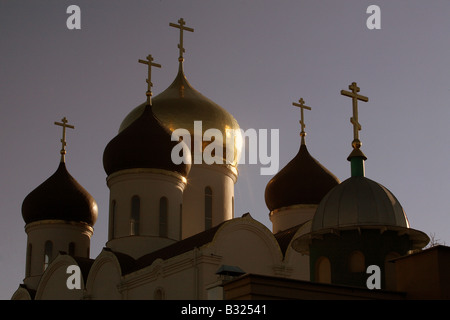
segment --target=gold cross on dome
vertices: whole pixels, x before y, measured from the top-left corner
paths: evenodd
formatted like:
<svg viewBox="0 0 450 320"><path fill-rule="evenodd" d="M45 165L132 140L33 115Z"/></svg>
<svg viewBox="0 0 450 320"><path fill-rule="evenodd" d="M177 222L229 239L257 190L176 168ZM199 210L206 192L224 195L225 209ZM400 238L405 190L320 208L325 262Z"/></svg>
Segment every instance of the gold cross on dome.
<svg viewBox="0 0 450 320"><path fill-rule="evenodd" d="M69 128L74 129L74 126L72 125L67 124L68 122L68 121L65 116L61 121L62 121L62 123L56 122L54 122L55 125L62 126L63 130L63 135L61 140L62 146L62 148L60 152L61 156L61 162L65 162L65 156L66 152L65 148L67 144L66 143L66 128Z"/></svg>
<svg viewBox="0 0 450 320"><path fill-rule="evenodd" d="M180 62L184 61L183 54L185 51L183 44L183 31L195 32L193 28L185 27L185 22L183 18L180 18L178 21L179 24L169 23L169 26L174 27L180 29L180 43L178 44L179 52L179 60Z"/></svg>
<svg viewBox="0 0 450 320"><path fill-rule="evenodd" d="M138 62L143 64L147 64L148 66L148 78L146 81L148 85L148 88L146 93L147 99L147 104L150 105L151 105L151 99L152 93L151 88L153 85L151 81L151 67L156 67L161 68L161 65L156 63L153 63L154 58L150 55L148 55L147 58L147 60L143 60L139 59Z"/></svg>
<svg viewBox="0 0 450 320"><path fill-rule="evenodd" d="M300 119L301 129L300 136L302 137L301 140L302 144L305 144L305 140L304 137L306 136L306 132L304 130L306 126L304 120L304 109L309 110L311 110L311 107L304 105L305 101L304 102L303 98L300 98L299 103L297 103L293 102L292 105L300 108L301 112L301 121Z"/></svg>
<svg viewBox="0 0 450 320"><path fill-rule="evenodd" d="M353 114L349 121L353 124L354 134L354 139L352 143L353 148L358 149L363 145L359 139L359 131L361 130L361 126L358 120L358 108L357 101L359 100L364 102L368 102L368 97L363 96L359 94L360 89L354 81L349 87L350 91L341 90L341 94L346 96L352 98Z"/></svg>

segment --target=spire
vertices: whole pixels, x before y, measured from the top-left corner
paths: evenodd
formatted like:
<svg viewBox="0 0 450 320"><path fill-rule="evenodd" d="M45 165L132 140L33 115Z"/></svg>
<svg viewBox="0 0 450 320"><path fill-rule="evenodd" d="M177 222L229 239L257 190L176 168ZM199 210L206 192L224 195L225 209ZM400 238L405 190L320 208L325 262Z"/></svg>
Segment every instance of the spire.
<svg viewBox="0 0 450 320"><path fill-rule="evenodd" d="M147 58L147 60L143 60L139 59L138 62L143 64L147 64L148 66L148 78L146 81L148 85L148 88L146 93L147 99L147 105L151 105L151 99L152 93L151 88L153 85L151 81L151 66L161 68L161 65L156 63L153 63L154 58L150 55L148 55Z"/></svg>
<svg viewBox="0 0 450 320"><path fill-rule="evenodd" d="M368 102L368 97L358 94L360 89L354 81L349 87L350 91L341 90L341 95L343 95L352 98L353 114L349 121L353 124L353 128L354 138L352 144L353 150L347 159L347 160L351 162L351 176L364 176L364 162L367 158L361 150L360 150L362 143L359 138L359 131L361 130L361 126L358 119L358 100L365 102Z"/></svg>
<svg viewBox="0 0 450 320"><path fill-rule="evenodd" d="M179 24L169 23L169 26L177 28L180 30L180 41L178 45L179 51L179 59L178 57L179 63L179 67L181 71L182 69L182 64L184 60L183 52L184 53L185 52L183 40L183 31L195 32L193 28L185 27L185 22L183 18L180 18L178 21Z"/></svg>
<svg viewBox="0 0 450 320"><path fill-rule="evenodd" d="M55 125L62 126L63 130L63 133L61 141L62 145L62 148L60 152L61 156L61 161L59 162L65 163L65 158L66 150L65 148L67 144L66 143L66 128L69 128L74 129L74 126L68 124L67 125L68 121L65 116L61 121L62 121L62 123L56 122L54 122Z"/></svg>
<svg viewBox="0 0 450 320"><path fill-rule="evenodd" d="M292 105L300 108L301 114L301 118L300 122L301 126L301 130L300 134L301 138L301 144L304 145L305 145L305 139L306 133L304 130L306 126L305 127L304 118L304 113L303 111L304 109L311 110L311 107L304 105L304 101L303 98L300 98L299 103L297 103L293 102Z"/></svg>

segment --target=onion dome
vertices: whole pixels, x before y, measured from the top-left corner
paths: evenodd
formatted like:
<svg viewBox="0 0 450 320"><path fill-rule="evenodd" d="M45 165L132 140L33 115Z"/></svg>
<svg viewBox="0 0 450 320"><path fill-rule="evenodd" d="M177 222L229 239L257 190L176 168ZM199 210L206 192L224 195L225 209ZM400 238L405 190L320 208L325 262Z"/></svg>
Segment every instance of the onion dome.
<svg viewBox="0 0 450 320"><path fill-rule="evenodd" d="M173 163L171 156L172 150L180 142L171 140L171 134L154 115L151 105L146 105L139 117L109 142L104 151L103 158L103 164L105 172L109 175L120 170L136 168L146 168L161 169L179 173L186 178L190 169L190 158L178 164Z"/></svg>
<svg viewBox="0 0 450 320"><path fill-rule="evenodd" d="M312 109L304 104L304 100L301 98L298 103L293 103L293 105L300 108L301 112L301 130L300 134L301 138L301 146L296 156L281 170L270 180L265 189L265 198L266 204L270 211L284 207L301 204L315 205L319 203L326 194L334 187L340 183L339 179L328 170L309 154L305 141L306 132L304 131L305 126L303 109L310 110Z"/></svg>
<svg viewBox="0 0 450 320"><path fill-rule="evenodd" d="M98 212L97 204L93 197L73 178L67 170L65 163L61 161L56 172L29 194L27 195L22 204L22 215L24 220L27 224L32 222L51 219L68 221L81 222L93 226L97 220Z"/></svg>
<svg viewBox="0 0 450 320"><path fill-rule="evenodd" d="M185 51L183 39L183 35L185 31L194 32L194 29L186 26L183 18L179 18L178 24L170 23L169 25L179 30L179 68L178 73L175 79L169 87L161 93L153 98L153 110L156 116L171 133L177 129L187 129L191 136L191 145L188 145L191 151L192 159L197 164L197 157L194 155L203 155L203 151L213 142L203 141L204 133L210 129L219 130L222 136L223 152L223 164L231 165L231 170L237 174L237 167L242 145L242 137L239 126L235 118L223 108L193 88L187 80L183 70L184 54ZM125 118L120 126L119 133L129 127L143 112L147 103L143 103L132 110ZM201 150L194 150L196 140L202 141L200 146ZM196 128L195 121L201 121L201 128ZM215 145L212 150L216 150L219 146ZM227 155L227 150L234 153Z"/></svg>
<svg viewBox="0 0 450 320"><path fill-rule="evenodd" d="M319 204L323 197L333 188L339 184L339 179L328 170L310 155L305 144L301 144L300 148L296 156L281 170L270 180L265 189L265 202L270 211L284 207L299 204Z"/></svg>
<svg viewBox="0 0 450 320"><path fill-rule="evenodd" d="M223 108L193 88L187 79L183 71L182 61L180 62L178 74L170 86L152 99L153 110L156 116L170 132L180 128L188 130L191 135L191 144L189 147L194 161L194 151L193 147L195 134L202 135L196 139L203 141L202 137L207 129L217 129L221 132L223 139L223 163L227 163L236 168L241 151L242 139L239 125L235 118ZM143 113L146 104L143 103L132 110L125 118L120 126L119 132L123 131L128 127ZM233 157L226 161L226 148L227 142L229 143L228 150L233 150ZM201 131L195 132L194 121L201 121ZM202 143L202 152L210 144L209 140ZM235 139L227 139L231 133L235 133Z"/></svg>

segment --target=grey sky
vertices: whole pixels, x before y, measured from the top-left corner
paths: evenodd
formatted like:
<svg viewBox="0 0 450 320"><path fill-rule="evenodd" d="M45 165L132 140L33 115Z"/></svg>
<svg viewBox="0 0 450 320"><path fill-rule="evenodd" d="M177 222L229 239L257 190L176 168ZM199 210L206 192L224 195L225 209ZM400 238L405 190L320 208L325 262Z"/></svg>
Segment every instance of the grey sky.
<svg viewBox="0 0 450 320"><path fill-rule="evenodd" d="M339 93L355 80L370 102L359 104L362 149L367 156L365 176L382 184L395 194L405 210L411 226L450 244L450 195L448 130L450 87L450 1L297 1L252 1L248 0L208 1L24 1L0 0L0 240L0 299L9 299L24 278L26 242L21 207L24 197L57 170L59 159L61 128L52 124L66 116L75 129L67 132L67 169L95 198L99 206L99 214L91 244L91 256L96 258L107 239L108 194L102 162L103 149L116 133L123 118L135 107L145 101L147 69L136 61L150 54L163 66L153 72L154 94L158 94L171 83L177 73L178 31L168 25L182 17L195 32L185 34L185 73L193 87L232 113L243 129L280 129L280 169L296 154L300 143L300 111L291 105L301 97L312 110L305 111L306 141L310 153L342 181L349 177L350 167L346 159L352 148L351 101ZM247 212L271 229L263 189L272 176L260 176L260 165L242 165L235 191L235 213L237 217ZM366 8L373 3L381 7L381 30L368 30ZM81 7L81 30L68 30L66 9L71 3Z"/></svg>

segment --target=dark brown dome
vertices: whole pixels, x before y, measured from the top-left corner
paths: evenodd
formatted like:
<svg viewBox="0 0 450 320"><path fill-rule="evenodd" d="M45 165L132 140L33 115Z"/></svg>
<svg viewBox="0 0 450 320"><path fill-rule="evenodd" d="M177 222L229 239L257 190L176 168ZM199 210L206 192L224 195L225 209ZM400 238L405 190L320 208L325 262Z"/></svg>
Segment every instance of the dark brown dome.
<svg viewBox="0 0 450 320"><path fill-rule="evenodd" d="M146 105L142 114L133 122L108 143L104 151L103 158L103 164L105 172L109 175L120 170L136 168L145 168L162 169L179 173L186 178L192 165L188 163L175 164L171 157L172 149L180 142L171 140L171 134L154 115L151 105Z"/></svg>
<svg viewBox="0 0 450 320"><path fill-rule="evenodd" d="M295 157L280 171L270 180L265 189L265 202L270 211L284 207L299 204L319 204L323 197L334 187L340 183L339 179L335 176L310 155L305 144L301 144L299 151Z"/></svg>
<svg viewBox="0 0 450 320"><path fill-rule="evenodd" d="M56 172L29 194L27 195L22 204L22 215L24 220L27 224L36 221L52 219L68 221L83 222L93 226L96 221L98 213L97 203L91 195L71 176L67 170L64 162L60 162L59 166Z"/></svg>

